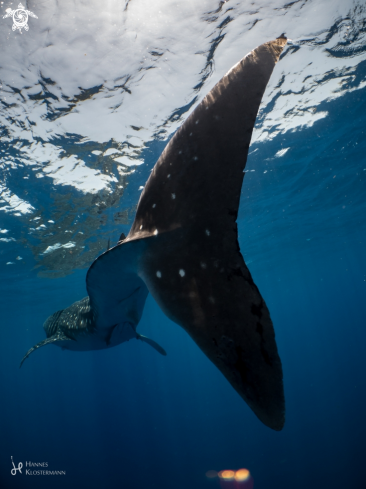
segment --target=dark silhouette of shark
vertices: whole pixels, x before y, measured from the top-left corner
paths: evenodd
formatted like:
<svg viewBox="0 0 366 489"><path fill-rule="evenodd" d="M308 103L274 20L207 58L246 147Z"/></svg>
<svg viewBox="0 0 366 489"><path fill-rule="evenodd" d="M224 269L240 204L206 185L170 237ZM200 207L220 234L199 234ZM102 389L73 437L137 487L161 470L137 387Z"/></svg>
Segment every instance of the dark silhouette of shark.
<svg viewBox="0 0 366 489"><path fill-rule="evenodd" d="M286 42L286 38L282 36L256 48L233 67L206 96L171 139L153 169L140 198L134 222L128 235L96 259L88 270L86 281L88 296L49 317L43 326L48 337L28 351L21 363L38 347L51 343L73 350L87 350L111 347L133 338L145 341L162 354L167 354L157 343L135 332L149 291L165 314L173 321L183 327L201 349L218 368L264 424L276 430L281 430L284 424L285 410L281 363L277 350L274 331L269 312L240 253L236 222L248 150L258 109L269 78Z"/></svg>

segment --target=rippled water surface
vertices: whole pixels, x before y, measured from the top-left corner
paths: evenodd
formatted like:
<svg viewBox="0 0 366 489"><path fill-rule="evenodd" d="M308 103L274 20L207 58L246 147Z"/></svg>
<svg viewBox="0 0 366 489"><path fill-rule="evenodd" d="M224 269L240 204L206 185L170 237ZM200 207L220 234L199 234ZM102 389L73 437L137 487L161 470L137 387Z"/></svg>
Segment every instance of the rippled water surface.
<svg viewBox="0 0 366 489"><path fill-rule="evenodd" d="M237 1L147 0L70 2L24 1L24 8L37 16L28 18L29 29L12 29L13 19L5 9L18 9L17 2L0 2L0 192L1 354L0 479L3 488L150 488L171 489L220 487L219 479L205 476L211 470L249 468L256 488L364 488L364 355L366 312L366 204L366 8L362 0ZM284 431L277 433L264 427L184 331L166 318L149 295L138 331L157 340L169 352L165 358L140 342L131 341L110 350L76 353L49 346L35 353L19 371L19 363L25 352L44 337L42 325L48 316L85 296L85 273L95 258L131 227L140 193L155 163L171 136L219 79L250 50L284 33L290 39L273 73L261 104L249 153L238 218L239 246L271 313L284 372L287 417ZM46 462L54 470L66 470L66 476L11 476L11 455L15 463Z"/></svg>

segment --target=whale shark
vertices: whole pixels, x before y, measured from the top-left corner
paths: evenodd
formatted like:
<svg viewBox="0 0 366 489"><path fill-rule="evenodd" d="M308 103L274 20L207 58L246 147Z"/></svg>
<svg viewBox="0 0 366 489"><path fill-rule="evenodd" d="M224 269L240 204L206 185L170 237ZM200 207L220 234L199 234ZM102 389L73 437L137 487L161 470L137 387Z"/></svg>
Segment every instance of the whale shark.
<svg viewBox="0 0 366 489"><path fill-rule="evenodd" d="M172 137L153 168L139 199L134 221L127 237L122 235L118 243L99 256L91 265L86 276L87 297L50 316L43 324L47 338L29 350L20 364L37 348L49 344L72 350L92 350L113 347L134 338L141 340L165 355L165 350L153 340L136 332L149 291L168 318L182 327L219 370L262 422L273 430L282 430L285 419L285 406L282 368L269 311L244 261L238 242L237 217L249 146L258 110L270 76L287 41L285 35L276 39L258 46L237 63L208 93Z"/></svg>

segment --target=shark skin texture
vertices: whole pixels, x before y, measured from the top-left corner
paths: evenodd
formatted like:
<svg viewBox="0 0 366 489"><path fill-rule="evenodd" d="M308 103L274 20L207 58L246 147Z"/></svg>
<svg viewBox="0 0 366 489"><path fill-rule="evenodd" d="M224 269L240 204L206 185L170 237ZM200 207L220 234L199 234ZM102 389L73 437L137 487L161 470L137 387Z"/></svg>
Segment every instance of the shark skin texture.
<svg viewBox="0 0 366 489"><path fill-rule="evenodd" d="M287 41L283 35L257 47L234 66L205 97L173 136L155 165L140 197L134 222L127 237L123 235L117 245L99 256L89 268L86 279L88 296L47 319L44 325L47 338L28 351L21 363L37 348L50 343L73 350L86 350L112 347L133 338L141 339L164 355L166 351L153 341L138 334L136 330L149 291L167 317L182 327L226 378L255 414L267 426L278 431L283 428L285 420L285 405L282 368L276 345L274 330L268 309L241 255L236 221L249 146L259 106L271 74Z"/></svg>

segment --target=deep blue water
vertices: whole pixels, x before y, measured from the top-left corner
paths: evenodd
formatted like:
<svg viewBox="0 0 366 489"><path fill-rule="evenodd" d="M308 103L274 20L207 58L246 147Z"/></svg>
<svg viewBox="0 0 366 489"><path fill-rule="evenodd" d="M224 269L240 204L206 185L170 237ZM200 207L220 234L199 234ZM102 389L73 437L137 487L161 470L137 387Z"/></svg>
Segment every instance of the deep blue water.
<svg viewBox="0 0 366 489"><path fill-rule="evenodd" d="M283 432L274 432L262 425L222 376L181 329L166 318L150 296L138 331L154 338L168 351L167 357L162 357L146 345L133 341L107 351L74 354L52 346L38 350L19 371L20 359L30 346L43 338L42 323L48 315L85 295L85 270L53 281L36 277L35 272L5 274L1 299L2 320L1 337L1 447L0 468L2 487L11 488L154 488L169 489L219 487L218 482L206 479L205 471L247 467L253 476L255 488L304 488L361 489L365 487L364 465L366 429L364 421L365 391L365 357L366 281L364 184L366 176L365 111L366 93L364 89L327 104L329 116L307 129L258 145L259 149L248 161L248 169L255 168L257 172L247 172L243 189L239 225L241 246L254 278L270 309L283 366L287 415ZM46 461L55 470L66 470L66 477L32 477L10 476L10 454L16 461ZM264 162L268 154L273 154L282 146L291 148L283 158ZM267 180L262 171L266 164L273 167Z"/></svg>

